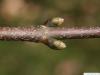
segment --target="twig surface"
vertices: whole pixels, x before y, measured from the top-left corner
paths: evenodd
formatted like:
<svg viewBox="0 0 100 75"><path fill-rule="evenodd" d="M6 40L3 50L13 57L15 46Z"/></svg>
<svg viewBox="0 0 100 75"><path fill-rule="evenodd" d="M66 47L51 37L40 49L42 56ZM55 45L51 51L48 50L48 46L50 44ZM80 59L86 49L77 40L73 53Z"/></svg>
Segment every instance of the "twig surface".
<svg viewBox="0 0 100 75"><path fill-rule="evenodd" d="M100 27L83 28L62 28L56 27L58 28L54 27L49 27L45 28L37 27L0 27L0 40L12 40L27 41L37 41L42 37L46 37L44 36L51 37L59 39L79 39L94 38L100 38Z"/></svg>

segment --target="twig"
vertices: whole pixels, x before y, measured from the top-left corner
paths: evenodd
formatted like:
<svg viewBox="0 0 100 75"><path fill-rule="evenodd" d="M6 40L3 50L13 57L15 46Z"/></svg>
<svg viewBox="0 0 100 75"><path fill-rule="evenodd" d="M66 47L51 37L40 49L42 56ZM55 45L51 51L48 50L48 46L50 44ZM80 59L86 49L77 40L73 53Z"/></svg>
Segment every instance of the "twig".
<svg viewBox="0 0 100 75"><path fill-rule="evenodd" d="M44 25L40 25L39 27L0 27L0 40L6 40L10 41L8 40L21 41L25 41L38 42L42 43L50 47L50 48L57 49L57 50L60 49L66 48L66 44L62 41L60 40L63 39L79 39L94 38L100 38L100 27L96 27L84 28L66 28L62 27L64 28L59 27L64 21L64 19L63 18L55 17L57 18L50 19L46 21Z"/></svg>
<svg viewBox="0 0 100 75"><path fill-rule="evenodd" d="M54 37L57 38L55 37L62 39L80 39L93 38L100 38L100 27L83 27L79 28L58 28L49 30L51 31L50 34L51 32L50 36Z"/></svg>
<svg viewBox="0 0 100 75"><path fill-rule="evenodd" d="M100 27L96 27L84 28L62 28L56 27L58 28L54 27L45 27L41 26L43 27L0 27L0 40L6 40L10 41L8 40L21 41L28 41L37 42L41 42L50 46L50 43L52 46L52 42L49 42L48 44L48 38L64 39L79 39L94 38L100 38Z"/></svg>
<svg viewBox="0 0 100 75"><path fill-rule="evenodd" d="M84 28L60 28L56 27L58 28L52 27L48 27L44 29L40 27L41 28L37 27L0 27L0 40L17 40L21 41L19 40L24 41L37 41L41 38L39 37L44 37L44 35L48 37L51 37L59 39L79 39L94 38L100 38L100 27L96 27Z"/></svg>

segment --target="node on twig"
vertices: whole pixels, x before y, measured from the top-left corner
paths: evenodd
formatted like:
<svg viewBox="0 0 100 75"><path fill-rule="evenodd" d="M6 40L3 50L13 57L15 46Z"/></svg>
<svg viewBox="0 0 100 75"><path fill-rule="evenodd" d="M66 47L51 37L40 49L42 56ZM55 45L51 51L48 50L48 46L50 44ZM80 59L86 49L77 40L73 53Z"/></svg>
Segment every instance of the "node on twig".
<svg viewBox="0 0 100 75"><path fill-rule="evenodd" d="M62 49L66 48L66 45L63 41L54 39L45 35L43 36L42 37L41 42L53 49L61 50ZM56 17L52 19L48 19L44 24L45 25L39 26L43 28L42 29L46 30L44 32L48 33L47 29L45 28L52 27L57 27L61 26L61 25L64 21L64 19L60 17ZM43 38L44 37L46 38Z"/></svg>

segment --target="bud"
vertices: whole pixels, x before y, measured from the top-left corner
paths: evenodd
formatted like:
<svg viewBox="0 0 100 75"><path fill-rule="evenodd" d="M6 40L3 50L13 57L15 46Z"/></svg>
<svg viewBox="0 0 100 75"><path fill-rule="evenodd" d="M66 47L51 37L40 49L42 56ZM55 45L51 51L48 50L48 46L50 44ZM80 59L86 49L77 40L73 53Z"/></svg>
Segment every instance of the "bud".
<svg viewBox="0 0 100 75"><path fill-rule="evenodd" d="M49 47L53 49L60 50L66 48L66 44L63 42L62 41L50 38L49 38L43 43L45 44Z"/></svg>
<svg viewBox="0 0 100 75"><path fill-rule="evenodd" d="M57 49L62 49L66 48L66 47L65 43L59 40L54 40L56 41L53 41L52 45Z"/></svg>
<svg viewBox="0 0 100 75"><path fill-rule="evenodd" d="M50 21L55 25L61 26L61 25L64 21L64 19L60 17L55 17L57 18L54 18Z"/></svg>

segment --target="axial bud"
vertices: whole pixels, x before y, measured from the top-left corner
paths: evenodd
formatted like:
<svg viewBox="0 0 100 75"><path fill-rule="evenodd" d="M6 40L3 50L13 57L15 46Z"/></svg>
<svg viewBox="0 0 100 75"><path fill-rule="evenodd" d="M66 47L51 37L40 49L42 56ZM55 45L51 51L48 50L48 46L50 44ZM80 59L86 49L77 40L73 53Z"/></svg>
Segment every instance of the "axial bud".
<svg viewBox="0 0 100 75"><path fill-rule="evenodd" d="M45 44L49 47L53 49L60 50L66 48L66 44L62 41L50 38L49 38L44 41L42 42Z"/></svg>
<svg viewBox="0 0 100 75"><path fill-rule="evenodd" d="M55 48L59 49L63 49L67 47L66 46L65 43L59 40L55 40L55 42L54 40L52 44Z"/></svg>
<svg viewBox="0 0 100 75"><path fill-rule="evenodd" d="M55 17L57 18L54 18L50 21L55 25L56 25L60 26L64 21L64 19L60 17Z"/></svg>

